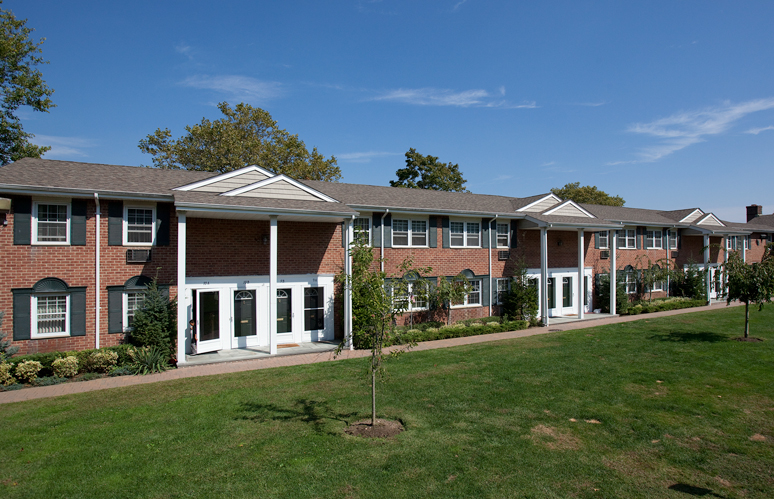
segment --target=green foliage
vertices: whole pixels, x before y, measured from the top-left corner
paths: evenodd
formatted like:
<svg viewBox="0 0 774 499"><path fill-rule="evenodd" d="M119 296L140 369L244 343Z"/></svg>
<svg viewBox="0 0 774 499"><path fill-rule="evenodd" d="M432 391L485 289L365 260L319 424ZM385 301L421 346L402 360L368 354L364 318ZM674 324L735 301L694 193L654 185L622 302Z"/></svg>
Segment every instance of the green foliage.
<svg viewBox="0 0 774 499"><path fill-rule="evenodd" d="M118 354L116 352L108 351L94 350L84 356L81 370L84 372L89 372L106 373L116 366L118 358Z"/></svg>
<svg viewBox="0 0 774 499"><path fill-rule="evenodd" d="M459 170L459 164L437 162L439 157L427 156L417 153L415 149L411 148L406 153L406 167L396 170L397 180L389 182L392 187L402 187L457 192L467 192L464 186L466 182Z"/></svg>
<svg viewBox="0 0 774 499"><path fill-rule="evenodd" d="M19 380L30 382L34 381L37 377L42 368L41 363L36 361L30 361L28 360L17 364L14 371L15 377Z"/></svg>
<svg viewBox="0 0 774 499"><path fill-rule="evenodd" d="M756 262L747 264L737 252L731 252L728 256L728 260L721 267L721 282L725 282L727 287L724 296L729 304L736 299L745 304L745 315L744 338L749 337L749 304L757 305L759 310L763 309L764 304L771 302L774 291L774 256L771 251L772 247L770 243L760 263Z"/></svg>
<svg viewBox="0 0 774 499"><path fill-rule="evenodd" d="M26 26L26 19L18 20L10 10L0 9L0 85L2 98L0 117L0 165L4 165L24 157L39 157L51 148L33 145L30 140L34 135L24 131L20 120L16 115L17 108L28 105L33 111L46 112L54 105L50 98L54 91L45 83L37 66L46 63L38 54L42 53L41 47L45 38L36 43L30 38L33 29Z"/></svg>
<svg viewBox="0 0 774 499"><path fill-rule="evenodd" d="M19 349L17 346L11 346L11 340L7 339L7 334L0 331L0 362L11 358ZM0 327L2 327L4 312L0 311Z"/></svg>
<svg viewBox="0 0 774 499"><path fill-rule="evenodd" d="M624 278L619 270L616 274L617 278L616 295L616 313L620 315L627 314L630 304L626 290ZM598 302L603 313L610 313L610 278L609 274L600 274L598 284Z"/></svg>
<svg viewBox="0 0 774 499"><path fill-rule="evenodd" d="M529 279L527 275L527 266L524 259L521 259L517 262L514 274L509 281L509 289L503 299L503 314L508 317L517 320L523 320L530 321L537 317L539 306L539 300L537 284L534 279Z"/></svg>
<svg viewBox="0 0 774 499"><path fill-rule="evenodd" d="M130 368L126 367L115 367L107 374L112 377L131 375L134 374L132 370Z"/></svg>
<svg viewBox="0 0 774 499"><path fill-rule="evenodd" d="M7 386L12 385L17 383L16 379L13 375L14 365L10 363L6 362L0 362L0 385Z"/></svg>
<svg viewBox="0 0 774 499"><path fill-rule="evenodd" d="M446 310L447 314L447 324L450 324L451 316L451 308L452 304L461 303L470 291L471 287L469 280L464 274L460 273L455 278L451 279L441 276L438 278L438 282L433 294L433 300L437 305Z"/></svg>
<svg viewBox="0 0 774 499"><path fill-rule="evenodd" d="M79 370L78 359L74 356L69 356L64 358L58 358L52 362L52 369L55 376L61 378L70 378L76 376Z"/></svg>
<svg viewBox="0 0 774 499"><path fill-rule="evenodd" d="M141 140L138 146L142 152L152 154L154 167L165 169L181 169L207 171L223 173L255 164L278 174L284 174L297 179L336 181L342 177L335 157L326 158L314 148L311 153L297 136L277 127L277 123L267 111L241 102L232 109L226 101L217 105L225 118L213 121L203 118L200 124L185 127L186 135L174 140L169 129L160 129Z"/></svg>
<svg viewBox="0 0 774 499"><path fill-rule="evenodd" d="M89 381L102 378L102 374L94 372L89 372L81 375L78 381Z"/></svg>
<svg viewBox="0 0 774 499"><path fill-rule="evenodd" d="M613 206L624 206L625 200L619 196L612 196L603 191L599 190L596 186L580 186L580 182L566 184L563 188L552 188L551 192L562 199L575 201L577 203L582 203Z"/></svg>
<svg viewBox="0 0 774 499"><path fill-rule="evenodd" d="M166 371L170 367L168 363L169 353L161 347L155 346L148 346L130 350L130 355L133 359L132 370L135 374L144 375Z"/></svg>
<svg viewBox="0 0 774 499"><path fill-rule="evenodd" d="M659 299L640 302L631 305L628 310L628 314L635 315L642 313L649 313L697 307L706 306L706 300L702 299L695 299L676 297L678 298Z"/></svg>
<svg viewBox="0 0 774 499"><path fill-rule="evenodd" d="M53 376L48 376L46 377L39 377L33 380L31 383L34 386L50 386L55 385L66 382L67 378L63 377Z"/></svg>
<svg viewBox="0 0 774 499"><path fill-rule="evenodd" d="M695 299L703 299L706 301L705 275L698 267L695 263L691 262L686 270L676 269L670 274L671 295Z"/></svg>
<svg viewBox="0 0 774 499"><path fill-rule="evenodd" d="M452 338L473 336L501 332L523 330L529 328L529 322L524 320L505 321L501 322L499 317L493 317L482 319L471 319L447 326L410 329L401 334L387 339L385 346L389 345L414 343Z"/></svg>
<svg viewBox="0 0 774 499"><path fill-rule="evenodd" d="M142 308L136 311L131 331L128 335L127 340L130 344L138 347L153 346L163 349L169 353L173 351L173 346L177 337L176 320L176 303L170 300L158 287L155 277L147 288Z"/></svg>

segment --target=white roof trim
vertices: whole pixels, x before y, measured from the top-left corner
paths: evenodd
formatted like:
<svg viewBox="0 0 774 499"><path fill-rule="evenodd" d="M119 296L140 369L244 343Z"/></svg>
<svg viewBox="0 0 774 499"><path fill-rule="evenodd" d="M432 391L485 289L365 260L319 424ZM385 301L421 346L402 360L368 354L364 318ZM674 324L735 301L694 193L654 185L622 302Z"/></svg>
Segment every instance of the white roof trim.
<svg viewBox="0 0 774 499"><path fill-rule="evenodd" d="M538 204L544 201L549 198L553 198L557 203L561 202L561 199L552 193L549 194L523 207L516 210L518 212L522 212L526 211L533 206Z"/></svg>
<svg viewBox="0 0 774 499"><path fill-rule="evenodd" d="M681 218L680 222L684 222L691 217L697 212L700 214L698 215L704 215L704 212L700 209L698 208L694 210L689 214L687 215L682 219ZM686 222L689 223L691 222Z"/></svg>
<svg viewBox="0 0 774 499"><path fill-rule="evenodd" d="M206 186L211 184L250 172L258 172L267 176L268 177L274 177L276 174L257 166L253 165L219 175L194 183L175 188L172 190L186 191L190 191L200 187Z"/></svg>
<svg viewBox="0 0 774 499"><path fill-rule="evenodd" d="M590 218L597 218L589 212L578 205L578 204L571 200L565 202L546 211L541 214L546 215L550 215L554 212L566 206L570 205L577 209L583 213Z"/></svg>
<svg viewBox="0 0 774 499"><path fill-rule="evenodd" d="M719 225L725 227L725 224L715 216L711 212L704 217L695 224L697 225L701 225L706 221L711 218L715 220Z"/></svg>
<svg viewBox="0 0 774 499"><path fill-rule="evenodd" d="M222 196L239 196L239 195L283 180L315 197L327 202L338 202L337 200L326 195L299 182L283 174L279 174L267 179L220 194Z"/></svg>

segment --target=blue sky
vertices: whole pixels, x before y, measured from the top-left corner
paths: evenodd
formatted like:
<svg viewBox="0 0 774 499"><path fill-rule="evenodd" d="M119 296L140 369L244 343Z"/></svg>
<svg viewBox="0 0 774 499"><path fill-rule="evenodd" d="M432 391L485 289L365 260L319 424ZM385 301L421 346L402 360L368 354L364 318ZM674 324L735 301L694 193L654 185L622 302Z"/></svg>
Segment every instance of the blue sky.
<svg viewBox="0 0 774 499"><path fill-rule="evenodd" d="M58 107L47 114L21 111L25 126L38 143L54 146L45 158L132 165L151 164L151 157L138 151L138 141L158 128L168 128L178 137L186 125L220 118L217 102L245 102L268 110L281 126L327 156L336 155L345 182L388 185L410 147L458 164L472 192L527 197L577 180L625 198L628 206L663 209L701 207L728 220L744 220L744 205L763 204L765 214L774 210L774 1L527 2L478 0L217 2L176 1L128 2L7 0L2 4L35 29L34 37L45 37L43 73Z"/></svg>

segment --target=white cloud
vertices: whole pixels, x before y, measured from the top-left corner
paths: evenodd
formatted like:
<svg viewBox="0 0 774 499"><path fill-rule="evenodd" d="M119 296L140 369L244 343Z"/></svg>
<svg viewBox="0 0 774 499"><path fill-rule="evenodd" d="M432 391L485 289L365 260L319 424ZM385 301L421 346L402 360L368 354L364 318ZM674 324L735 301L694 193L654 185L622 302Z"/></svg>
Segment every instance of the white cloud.
<svg viewBox="0 0 774 499"><path fill-rule="evenodd" d="M263 81L250 77L235 75L196 75L188 78L181 82L182 85L193 88L211 90L229 95L232 98L241 101L264 101L281 96L283 93L280 83Z"/></svg>
<svg viewBox="0 0 774 499"><path fill-rule="evenodd" d="M726 131L736 122L749 114L774 108L774 97L735 104L727 103L721 106L699 110L679 112L668 117L656 120L649 123L637 123L630 126L627 131L653 137L659 140L657 144L642 149L639 154L640 158L639 162L652 162L694 144L705 141L706 137L720 134Z"/></svg>
<svg viewBox="0 0 774 499"><path fill-rule="evenodd" d="M457 2L452 9L452 11L455 11L465 3L468 1L466 0L461 0Z"/></svg>
<svg viewBox="0 0 774 499"><path fill-rule="evenodd" d="M425 88L417 89L401 89L391 90L371 99L378 101L386 101L399 102L416 105L429 106L481 107L516 108L534 108L538 107L535 102L526 102L519 104L513 104L504 100L495 100L491 94L485 90L479 89L460 91L455 91L448 89ZM500 96L504 94L504 87L500 87L499 92Z"/></svg>
<svg viewBox="0 0 774 499"><path fill-rule="evenodd" d="M366 152L357 152L341 154L336 156L337 159L347 162L360 163L369 163L374 158L394 156L400 156L402 153L398 153L379 151L370 151Z"/></svg>
<svg viewBox="0 0 774 499"><path fill-rule="evenodd" d="M49 158L56 156L57 157L79 156L84 157L89 155L81 149L94 147L95 143L90 139L86 139L75 137L69 137L42 135L37 134L30 141L34 144L40 146L49 146L52 148L43 155Z"/></svg>
<svg viewBox="0 0 774 499"><path fill-rule="evenodd" d="M774 126L766 126L768 127L754 128L753 128L744 132L744 133L757 135L762 132L765 131L770 130L774 130Z"/></svg>
<svg viewBox="0 0 774 499"><path fill-rule="evenodd" d="M573 105L588 107L598 107L607 104L607 102L605 101L600 101L598 102L582 102L576 103Z"/></svg>
<svg viewBox="0 0 774 499"><path fill-rule="evenodd" d="M175 46L175 51L185 56L190 60L193 60L192 49L193 48L189 45L185 44L182 42Z"/></svg>

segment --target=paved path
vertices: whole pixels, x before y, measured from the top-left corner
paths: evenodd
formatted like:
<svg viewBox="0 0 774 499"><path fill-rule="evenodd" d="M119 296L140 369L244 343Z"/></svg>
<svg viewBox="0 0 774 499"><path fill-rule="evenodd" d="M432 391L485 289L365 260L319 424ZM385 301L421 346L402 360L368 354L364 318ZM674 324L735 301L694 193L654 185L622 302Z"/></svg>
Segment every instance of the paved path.
<svg viewBox="0 0 774 499"><path fill-rule="evenodd" d="M369 350L344 351L334 359L333 352L325 352L265 358L177 368L163 373L141 376L108 377L90 381L67 383L52 386L28 388L0 393L0 404L114 388L201 376L215 375L238 372L332 361L336 360L366 357L371 354ZM725 303L715 303L709 306L631 316L612 317L596 320L579 321L539 328L532 328L525 330L422 342L410 350L421 351L524 337L554 332L588 328L601 325L664 317L724 308ZM737 306L742 304L731 304Z"/></svg>

